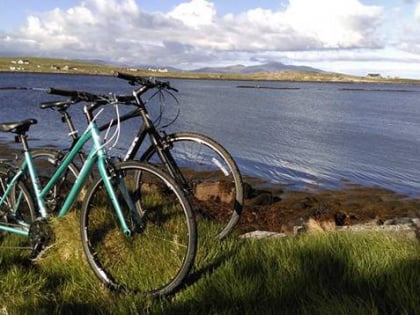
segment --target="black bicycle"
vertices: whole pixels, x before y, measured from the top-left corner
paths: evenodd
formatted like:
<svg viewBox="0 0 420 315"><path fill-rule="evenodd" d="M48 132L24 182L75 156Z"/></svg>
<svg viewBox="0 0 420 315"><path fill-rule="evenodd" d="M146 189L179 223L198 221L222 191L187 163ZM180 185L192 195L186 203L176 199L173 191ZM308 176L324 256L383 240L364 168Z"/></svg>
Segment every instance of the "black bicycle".
<svg viewBox="0 0 420 315"><path fill-rule="evenodd" d="M116 118L98 128L102 131L120 122L139 117L141 121L140 127L125 155L123 160L136 160L145 161L158 165L169 173L184 190L190 198L190 202L195 212L199 231L204 224L208 229L209 224L204 223L211 222L211 231L217 239L222 239L229 235L239 220L243 207L243 190L241 174L233 158L225 148L213 139L195 132L182 132L166 134L164 128L160 129L150 117L146 105L147 101L142 98L146 92L155 89L154 97L166 92L173 96L172 92L178 91L167 82L125 74L115 73L116 77L127 80L129 84L137 86L133 90L132 95L116 96L117 102L134 105L135 109ZM74 144L80 136L74 126L66 101L43 103L40 108L47 108L56 110L67 127ZM56 150L40 149L32 151L34 158L44 164L43 171L48 172L46 165L58 166L66 153ZM60 186L56 186L51 192L49 201L52 207L60 202L66 194L66 185L72 182L77 175L77 165L71 165ZM79 97L90 93L72 90L50 89L49 94L69 97L69 101L74 102L81 101ZM150 143L145 150L141 150L143 144L148 143L146 139L150 139ZM84 154L80 151L80 158L84 161ZM49 176L47 172L45 179Z"/></svg>

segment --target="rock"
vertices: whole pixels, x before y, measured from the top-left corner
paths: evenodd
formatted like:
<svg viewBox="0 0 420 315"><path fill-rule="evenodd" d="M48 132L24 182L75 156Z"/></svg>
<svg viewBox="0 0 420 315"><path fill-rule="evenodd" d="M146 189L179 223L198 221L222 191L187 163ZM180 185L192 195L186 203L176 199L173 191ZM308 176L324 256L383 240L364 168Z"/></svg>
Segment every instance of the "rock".
<svg viewBox="0 0 420 315"><path fill-rule="evenodd" d="M195 188L194 194L197 199L201 201L205 201L214 200L220 201L224 203L231 203L234 199L234 190L233 186L234 185L219 181L218 182L208 183L199 183Z"/></svg>
<svg viewBox="0 0 420 315"><path fill-rule="evenodd" d="M407 224L413 224L413 218L405 217L401 218L396 218L384 221L383 225L390 225Z"/></svg>
<svg viewBox="0 0 420 315"><path fill-rule="evenodd" d="M346 225L347 215L344 213L340 212L335 214L334 215L335 224L338 226L344 226Z"/></svg>
<svg viewBox="0 0 420 315"><path fill-rule="evenodd" d="M341 231L364 232L383 232L396 233L407 236L409 238L414 239L419 238L419 232L420 228L418 224L420 220L419 218L405 218L398 218L387 220L382 224L378 224L378 220L373 220L367 223L363 224L356 224L354 225L337 227L337 230Z"/></svg>
<svg viewBox="0 0 420 315"><path fill-rule="evenodd" d="M246 199L250 199L256 196L256 190L248 183L244 182L243 185L243 190L244 198Z"/></svg>
<svg viewBox="0 0 420 315"><path fill-rule="evenodd" d="M253 206L258 206L271 205L273 202L273 197L271 193L265 192L258 195L247 202L248 205Z"/></svg>
<svg viewBox="0 0 420 315"><path fill-rule="evenodd" d="M306 233L314 234L323 233L325 232L323 228L321 226L319 222L311 218L305 222L304 225L304 229Z"/></svg>
<svg viewBox="0 0 420 315"><path fill-rule="evenodd" d="M305 231L305 227L302 225L296 225L298 226L294 226L293 229L293 233L294 235L298 235L304 233Z"/></svg>
<svg viewBox="0 0 420 315"><path fill-rule="evenodd" d="M303 231L300 232L304 232L312 234L322 233L335 230L336 226L334 222L332 221L319 221L312 218L307 219L303 224Z"/></svg>
<svg viewBox="0 0 420 315"><path fill-rule="evenodd" d="M284 233L279 233L275 232L265 231L256 230L248 233L246 233L240 236L242 238L262 239L265 238L274 238L284 237L288 236Z"/></svg>
<svg viewBox="0 0 420 315"><path fill-rule="evenodd" d="M301 202L300 206L304 209L309 209L317 206L320 202L317 197L311 196L307 196L309 197L305 197Z"/></svg>
<svg viewBox="0 0 420 315"><path fill-rule="evenodd" d="M294 223L288 234L258 230L241 235L240 238L251 238L256 239L278 237L285 237L291 233L296 236L304 233L311 234L323 233L331 231L367 232L379 232L394 233L398 235L402 235L410 239L420 239L420 218L410 218L406 217L400 218L396 218L383 222L377 219L368 221L364 223L351 225L337 226L335 222L331 220L320 221L310 218L305 219L301 217L294 221L290 221L289 224Z"/></svg>

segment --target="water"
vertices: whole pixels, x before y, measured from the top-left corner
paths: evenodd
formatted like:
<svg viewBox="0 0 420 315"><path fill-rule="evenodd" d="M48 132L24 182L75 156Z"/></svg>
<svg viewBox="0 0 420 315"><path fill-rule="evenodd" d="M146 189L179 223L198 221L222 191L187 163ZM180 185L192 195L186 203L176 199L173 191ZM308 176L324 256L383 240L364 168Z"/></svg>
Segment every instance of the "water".
<svg viewBox="0 0 420 315"><path fill-rule="evenodd" d="M180 103L181 114L170 130L196 131L209 135L225 146L233 155L243 174L263 178L271 182L286 184L299 188L309 185L324 188L338 187L345 181L365 185L376 185L416 197L420 191L420 108L419 104L420 86L402 85L387 85L261 82L210 81L194 80L171 80L172 85L180 90L177 96ZM12 91L0 90L1 121L15 120L31 117L38 118L40 123L33 128L31 138L33 145L53 145L63 148L69 143L57 113L39 110L38 102L57 98L40 91ZM0 86L51 87L86 90L94 92L107 92L128 93L131 89L124 81L111 77L64 75L10 74L0 74ZM139 122L134 120L125 125L124 134L119 143L120 149L128 145ZM166 98L165 119L176 115L171 98ZM72 112L81 130L85 123L79 108L74 108ZM0 134L0 141L7 142L11 137L6 134ZM241 88L237 86L254 86L258 84L261 88ZM104 121L112 113L104 113ZM157 106L152 106L156 117Z"/></svg>

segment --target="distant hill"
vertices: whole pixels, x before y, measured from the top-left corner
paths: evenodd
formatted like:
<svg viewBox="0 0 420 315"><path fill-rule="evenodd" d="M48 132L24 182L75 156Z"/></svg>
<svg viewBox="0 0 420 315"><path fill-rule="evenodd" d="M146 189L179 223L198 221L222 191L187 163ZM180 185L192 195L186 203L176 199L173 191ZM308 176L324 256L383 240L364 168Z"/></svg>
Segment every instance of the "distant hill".
<svg viewBox="0 0 420 315"><path fill-rule="evenodd" d="M278 62L272 62L264 64L251 66L235 65L223 67L206 67L194 70L190 72L203 73L238 73L242 74L263 73L268 73L288 71L299 72L306 72L323 73L324 71L314 68L306 66L298 66L288 65Z"/></svg>
<svg viewBox="0 0 420 315"><path fill-rule="evenodd" d="M212 67L197 69L193 71L186 71L171 67L153 66L133 66L114 63L109 64L105 61L96 59L88 60L77 60L50 58L28 57L16 57L0 57L0 73L4 72L37 73L54 73L108 75L112 75L115 71L129 73L141 76L151 76L169 78L202 79L227 80L266 81L321 82L352 82L377 83L420 84L420 80L414 80L398 78L386 78L379 76L370 76L362 77L336 73L332 73L309 67L287 65L276 62L253 66L235 65L224 67Z"/></svg>
<svg viewBox="0 0 420 315"><path fill-rule="evenodd" d="M206 67L192 70L189 72L204 73L242 73L242 71L247 67L243 65L238 64L240 65L236 65L221 67Z"/></svg>

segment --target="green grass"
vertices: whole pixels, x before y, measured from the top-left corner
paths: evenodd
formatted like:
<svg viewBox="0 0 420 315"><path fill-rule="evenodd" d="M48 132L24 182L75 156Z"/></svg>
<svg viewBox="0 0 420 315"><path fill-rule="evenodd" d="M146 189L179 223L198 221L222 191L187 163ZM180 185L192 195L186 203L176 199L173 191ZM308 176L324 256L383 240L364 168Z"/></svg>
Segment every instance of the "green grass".
<svg viewBox="0 0 420 315"><path fill-rule="evenodd" d="M165 299L153 300L140 295L129 295L110 292L99 283L85 261L80 245L78 220L74 212L63 218L55 226L56 242L36 263L30 263L27 258L29 251L14 250L5 248L0 248L0 314L132 314L142 313L161 314L420 314L420 242L382 234L330 233L283 239L247 240L232 237L223 242L218 242L206 237L206 233L201 234L196 266L187 280L187 285L175 295ZM2 236L2 246L12 246L19 243L19 237Z"/></svg>

